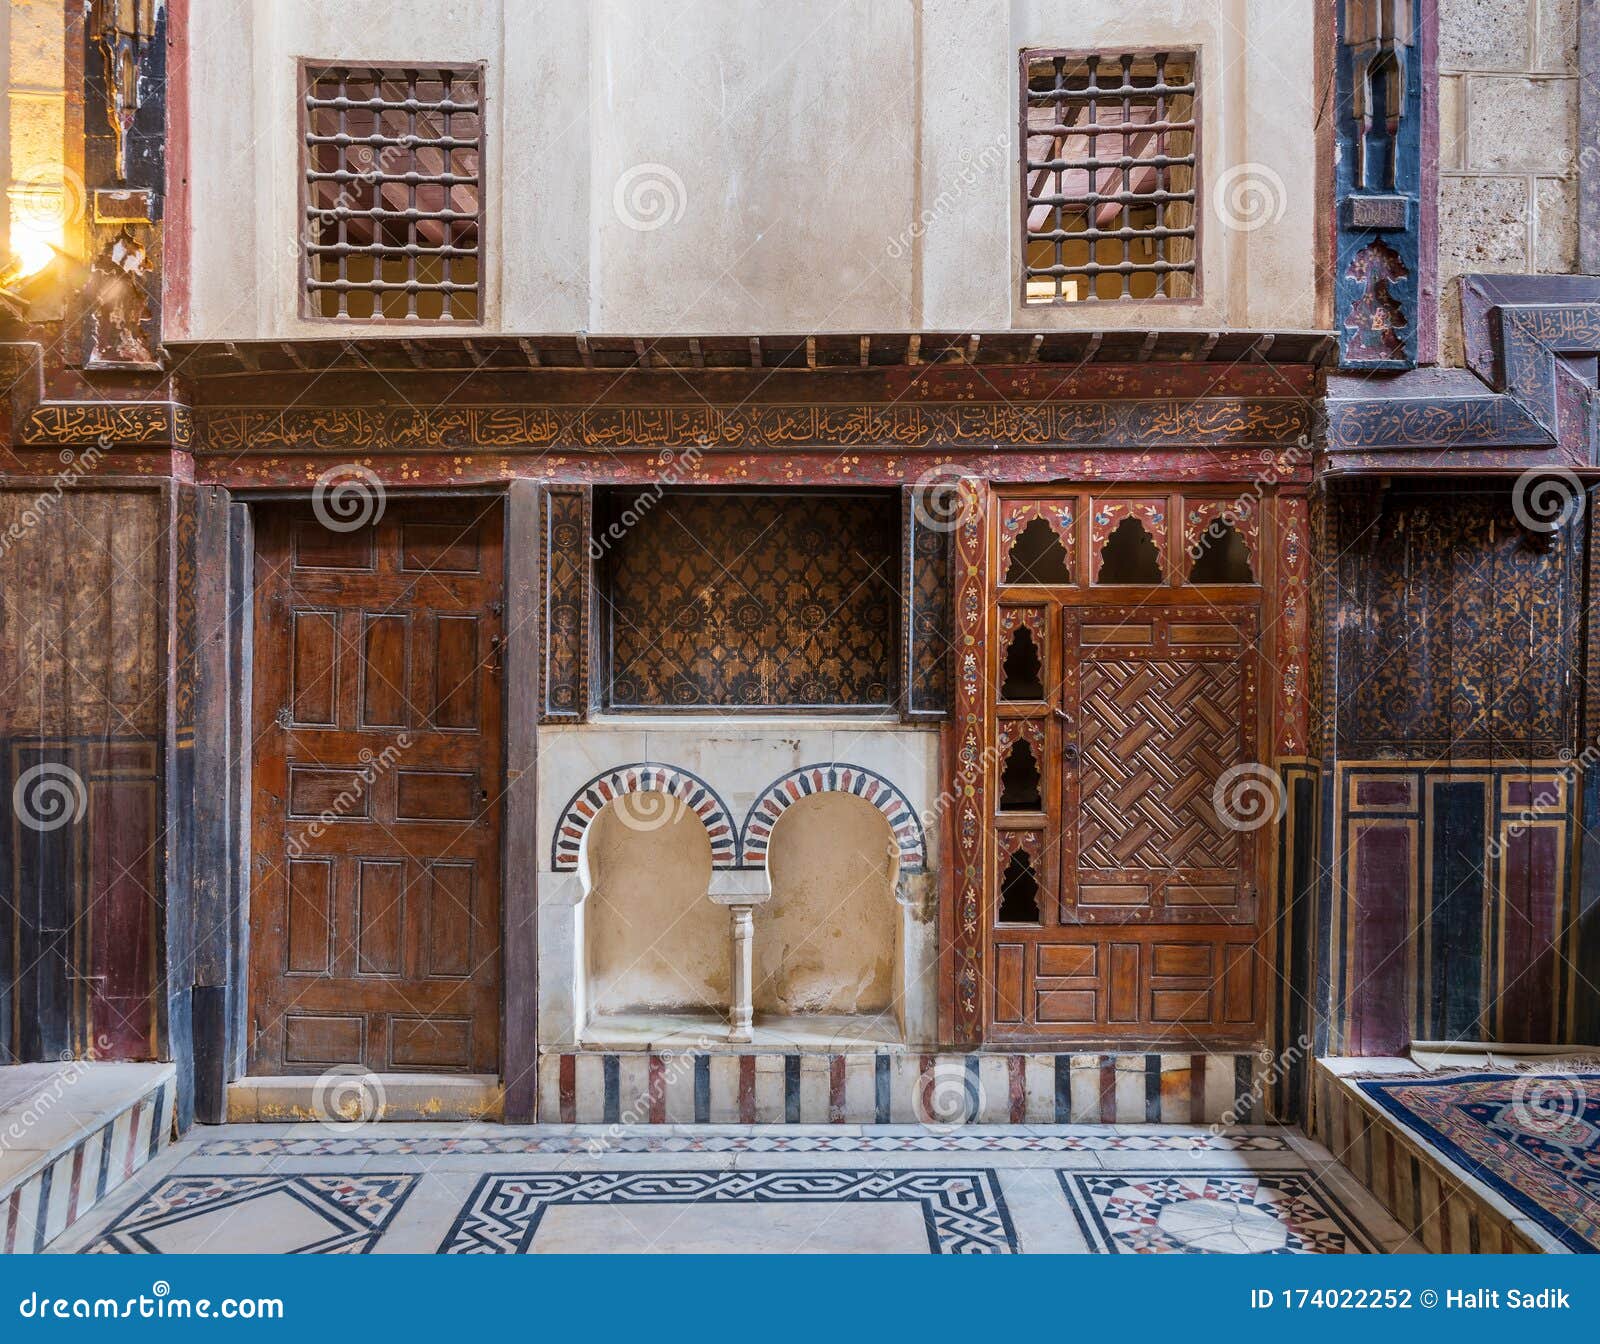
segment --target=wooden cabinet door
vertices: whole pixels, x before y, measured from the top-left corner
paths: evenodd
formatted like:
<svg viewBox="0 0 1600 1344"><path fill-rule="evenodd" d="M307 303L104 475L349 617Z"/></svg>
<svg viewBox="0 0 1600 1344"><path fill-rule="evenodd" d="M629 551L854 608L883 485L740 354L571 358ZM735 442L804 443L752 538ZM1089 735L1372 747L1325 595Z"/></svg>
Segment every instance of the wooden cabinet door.
<svg viewBox="0 0 1600 1344"><path fill-rule="evenodd" d="M1200 579L1190 547L1221 504L1213 494L1160 494L1119 489L1115 497L1084 491L1004 497L997 504L988 734L991 838L985 861L989 903L986 1038L998 1042L1052 1042L1179 1050L1252 1046L1261 1039L1270 961L1262 942L1262 898L1282 785L1265 759L1270 699L1260 687L1272 638L1261 631L1273 584L1259 529L1247 529L1249 571ZM1138 574L1124 542L1113 578L1111 535L1132 521L1149 545Z"/></svg>
<svg viewBox="0 0 1600 1344"><path fill-rule="evenodd" d="M253 1073L315 1073L342 1063L380 1070L495 1072L499 1064L501 699L497 661L501 634L502 526L498 499L444 503L390 503L376 524L345 532L324 527L309 507L264 507L257 519L250 987Z"/></svg>
<svg viewBox="0 0 1600 1344"><path fill-rule="evenodd" d="M1253 837L1215 796L1219 786L1257 758L1256 613L1253 609L1068 607L1062 611L1064 664L1061 700L1062 818L1060 917L1061 923L1251 923L1255 916L1257 878Z"/></svg>

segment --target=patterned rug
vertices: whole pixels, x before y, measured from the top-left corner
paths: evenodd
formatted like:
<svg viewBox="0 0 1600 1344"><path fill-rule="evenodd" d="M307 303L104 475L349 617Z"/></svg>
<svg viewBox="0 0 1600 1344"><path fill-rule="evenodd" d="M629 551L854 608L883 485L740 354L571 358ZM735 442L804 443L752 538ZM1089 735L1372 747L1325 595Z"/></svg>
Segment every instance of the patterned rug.
<svg viewBox="0 0 1600 1344"><path fill-rule="evenodd" d="M1575 1252L1600 1252L1600 1075L1538 1073L1470 1073L1437 1078L1363 1079L1355 1084L1402 1125L1472 1175Z"/></svg>

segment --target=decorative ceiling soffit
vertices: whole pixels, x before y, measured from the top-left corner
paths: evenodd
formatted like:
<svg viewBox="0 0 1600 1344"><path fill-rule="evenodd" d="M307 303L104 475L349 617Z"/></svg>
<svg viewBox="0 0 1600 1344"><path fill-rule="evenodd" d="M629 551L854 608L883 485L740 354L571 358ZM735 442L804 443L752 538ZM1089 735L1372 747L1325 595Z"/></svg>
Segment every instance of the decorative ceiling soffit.
<svg viewBox="0 0 1600 1344"><path fill-rule="evenodd" d="M1600 354L1600 278L1581 276L1475 276L1461 278L1466 370L1424 369L1389 378L1334 377L1329 379L1325 471L1330 474L1560 468L1578 471L1600 469L1594 377L1581 371Z"/></svg>

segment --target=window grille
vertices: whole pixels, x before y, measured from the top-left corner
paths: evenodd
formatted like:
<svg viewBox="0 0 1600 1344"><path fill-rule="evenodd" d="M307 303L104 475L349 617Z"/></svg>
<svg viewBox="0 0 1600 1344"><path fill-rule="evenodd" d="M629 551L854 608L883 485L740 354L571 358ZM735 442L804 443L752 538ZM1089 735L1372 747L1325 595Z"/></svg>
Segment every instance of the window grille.
<svg viewBox="0 0 1600 1344"><path fill-rule="evenodd" d="M1032 303L1107 300L1183 299L1196 297L1197 57L1191 52L1080 54L1032 51L1024 54L1023 108L1024 142L1023 185L1025 301Z"/></svg>
<svg viewBox="0 0 1600 1344"><path fill-rule="evenodd" d="M481 321L482 69L306 66L303 78L305 310L310 317L377 321Z"/></svg>

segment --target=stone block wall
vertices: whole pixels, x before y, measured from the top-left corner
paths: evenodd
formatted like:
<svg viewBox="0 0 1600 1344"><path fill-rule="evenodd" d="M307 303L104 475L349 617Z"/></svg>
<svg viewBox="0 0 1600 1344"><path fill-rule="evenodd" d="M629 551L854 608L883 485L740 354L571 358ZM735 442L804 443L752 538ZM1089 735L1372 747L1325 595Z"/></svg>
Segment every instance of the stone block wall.
<svg viewBox="0 0 1600 1344"><path fill-rule="evenodd" d="M1579 83L1578 12L1585 0L1439 0L1438 43L1440 363L1455 366L1463 364L1458 276L1474 272L1569 273L1578 265Z"/></svg>

